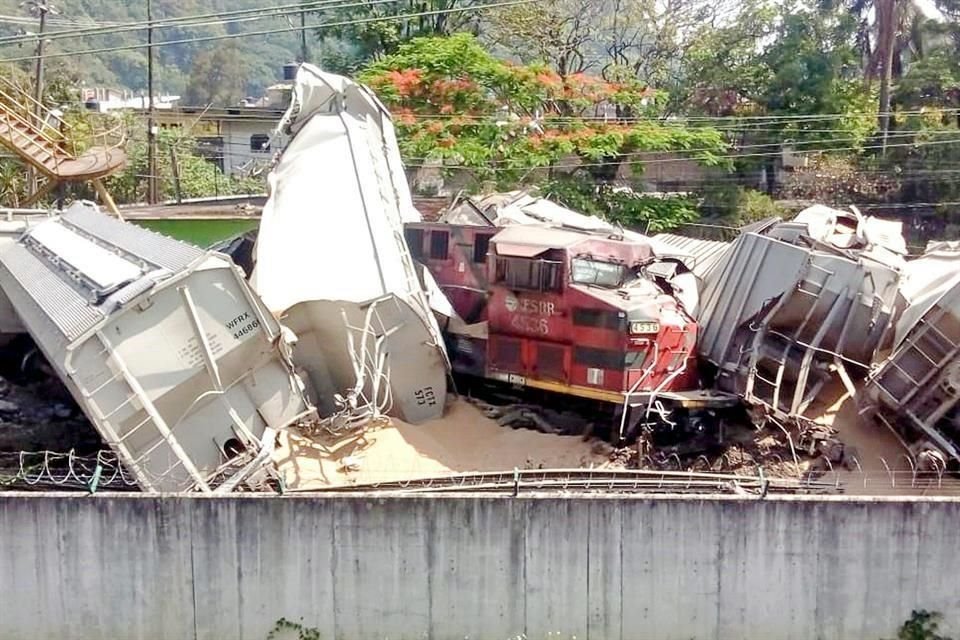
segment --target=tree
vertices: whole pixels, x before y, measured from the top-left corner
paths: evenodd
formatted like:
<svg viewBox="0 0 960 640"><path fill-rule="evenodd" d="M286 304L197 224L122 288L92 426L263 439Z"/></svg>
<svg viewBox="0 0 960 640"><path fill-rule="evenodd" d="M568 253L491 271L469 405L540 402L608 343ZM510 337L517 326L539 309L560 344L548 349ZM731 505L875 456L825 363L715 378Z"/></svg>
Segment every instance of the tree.
<svg viewBox="0 0 960 640"><path fill-rule="evenodd" d="M852 0L848 9L858 22L856 42L864 62L864 78L867 83L879 80L878 119L879 129L885 146L890 131L893 86L895 78L901 76L905 70L904 54L908 51L918 54L922 54L925 14L916 0Z"/></svg>
<svg viewBox="0 0 960 640"><path fill-rule="evenodd" d="M725 15L733 22L738 19L739 3L726 0L609 0L611 6L603 29L606 58L603 76L612 79L622 78L626 74L647 84L663 90L673 91L684 71L687 52L698 40L717 28L721 17Z"/></svg>
<svg viewBox="0 0 960 640"><path fill-rule="evenodd" d="M775 11L763 3L744 6L743 21L713 30L688 51L686 88L679 95L688 111L724 116L782 116L782 120L766 127L757 124L741 126L746 142L771 145L786 141L823 149L827 143L840 147L858 147L867 140L875 125L875 106L871 92L862 84L860 64L854 42L857 23L845 9L794 10L790 9ZM827 119L817 118L826 113Z"/></svg>
<svg viewBox="0 0 960 640"><path fill-rule="evenodd" d="M562 78L574 73L581 73L599 65L599 59L591 53L591 47L599 45L602 18L606 9L606 1L586 2L579 0L546 0L537 3L507 7L492 12L489 17L489 28L486 35L489 41L504 48L527 63L544 63L550 65Z"/></svg>
<svg viewBox="0 0 960 640"><path fill-rule="evenodd" d="M325 50L333 52L324 56L324 67L336 72L352 74L361 69L365 64L396 52L401 44L415 37L442 36L464 31L476 34L479 30L479 7L481 3L477 0L402 0L385 3L381 0L363 0L314 11L320 22L335 25L319 29L317 34Z"/></svg>
<svg viewBox="0 0 960 640"><path fill-rule="evenodd" d="M236 44L231 42L203 52L196 57L184 97L184 102L191 105L216 105L223 106L235 104L244 97L244 84L242 58Z"/></svg>
<svg viewBox="0 0 960 640"><path fill-rule="evenodd" d="M873 129L874 110L870 108L871 96L859 80L858 60L851 38L856 26L848 13L840 11L795 11L782 15L775 41L757 58L761 68L752 80L757 83L752 89L753 98L769 113L790 116L815 116L819 114L831 114L828 127L824 127L824 120L795 118L776 132L781 139L834 141L843 147L856 147L864 142Z"/></svg>
<svg viewBox="0 0 960 640"><path fill-rule="evenodd" d="M176 129L161 129L158 138L159 153L157 171L161 178L160 185L162 199L173 199L177 194L170 151L174 148L177 158L181 197L191 198L220 195L258 193L264 190L263 179L238 179L225 175L218 166L210 162L198 153L196 139ZM128 163L124 170L106 179L106 186L118 204L145 202L147 186L147 145L146 134L142 127L132 128L132 136L127 146ZM93 199L93 194L81 190L90 188L84 185L76 185L74 196Z"/></svg>
<svg viewBox="0 0 960 640"><path fill-rule="evenodd" d="M397 52L369 66L359 78L373 88L394 113L402 152L409 165L418 166L428 162L472 172L478 183L491 180L510 189L526 182L537 168L565 172L580 168L597 181L611 181L622 165L641 166L644 153L670 151L686 153L707 165L720 165L726 145L721 133L711 128L690 128L661 122L654 117L658 96L638 83L614 83L583 74L560 75L544 65L515 65L495 58L470 35L460 34L447 38L417 38L401 46ZM618 120L613 114L616 107L627 107L639 117Z"/></svg>
<svg viewBox="0 0 960 640"><path fill-rule="evenodd" d="M704 79L729 66L728 55L732 50L755 53L773 27L773 15L769 0L600 0L590 2L567 0L544 0L537 3L500 9L491 13L483 38L527 63L539 62L550 65L560 76L587 71L599 73L605 80L613 82L633 81L666 93L670 112L680 111L694 92L692 87ZM710 65L702 63L712 57Z"/></svg>
<svg viewBox="0 0 960 640"><path fill-rule="evenodd" d="M712 116L732 116L755 104L759 89L769 76L769 71L763 59L763 52L777 42L780 13L766 0L743 0L735 17L720 24L706 24L695 30L690 37L691 43L685 49L683 61L677 72L677 80L671 92L670 109L691 114L704 114Z"/></svg>

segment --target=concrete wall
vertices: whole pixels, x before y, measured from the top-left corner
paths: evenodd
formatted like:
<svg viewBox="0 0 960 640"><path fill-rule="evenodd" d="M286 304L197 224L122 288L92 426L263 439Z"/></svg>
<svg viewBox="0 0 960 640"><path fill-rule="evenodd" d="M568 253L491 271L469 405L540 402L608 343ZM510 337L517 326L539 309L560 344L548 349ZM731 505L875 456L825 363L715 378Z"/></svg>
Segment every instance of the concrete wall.
<svg viewBox="0 0 960 640"><path fill-rule="evenodd" d="M0 638L144 638L263 639L281 616L318 628L325 639L406 638L506 640L524 633L527 638L722 639L830 638L877 640L890 636L915 607L941 611L954 626L960 619L960 500L919 501L780 499L754 500L683 498L432 498L312 497L150 498L130 495L90 497L0 494Z"/></svg>

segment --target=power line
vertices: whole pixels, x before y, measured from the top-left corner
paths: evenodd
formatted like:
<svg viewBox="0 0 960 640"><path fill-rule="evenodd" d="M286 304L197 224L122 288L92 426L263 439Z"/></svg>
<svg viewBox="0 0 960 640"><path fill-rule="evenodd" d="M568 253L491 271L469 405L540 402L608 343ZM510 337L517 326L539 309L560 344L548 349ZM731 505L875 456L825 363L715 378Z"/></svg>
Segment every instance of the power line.
<svg viewBox="0 0 960 640"><path fill-rule="evenodd" d="M567 168L572 169L592 167L645 164L645 161L625 160L588 163L566 164L553 164L515 168L511 167L486 167L466 165L436 164L413 164L407 163L407 166L418 168L425 167L441 169L485 169L495 171L529 171L549 168L560 169ZM656 160L657 165L675 162L715 160L732 160L755 157L773 157L782 156L780 151L770 153L755 153L691 157L683 156ZM794 154L805 154L844 151L855 151L884 148L883 144L863 147L840 147L828 149L798 151ZM952 140L886 145L886 148L907 147L923 147L939 145L960 143L960 138ZM683 154L684 150L669 150L675 154ZM436 160L442 161L443 157Z"/></svg>
<svg viewBox="0 0 960 640"><path fill-rule="evenodd" d="M661 150L647 150L615 154L619 157L641 157L666 153L677 154L686 154L699 153L704 154L704 159L761 156L781 156L784 151L761 154L755 154L739 153L744 150L780 147L784 144L780 142L770 143L736 146L736 155L725 154L725 150L712 147L705 147L684 149L680 148ZM857 150L875 148L867 146L835 147L827 146L820 149L805 149L789 151L793 154L820 153L842 150ZM823 141L817 140L794 143L795 144L824 144L855 141L856 138L838 138L831 141ZM886 146L904 147L925 146L936 143L936 141L928 142L914 142ZM956 137L949 140L939 142L943 143L960 142L960 131L946 132Z"/></svg>
<svg viewBox="0 0 960 640"><path fill-rule="evenodd" d="M370 0L366 2L351 2L347 0L306 0L303 4L292 4L273 7L239 10L165 18L154 20L107 24L52 32L47 35L47 40L110 35L126 32L146 30L151 24L155 28L207 26L213 24L224 24L281 17L298 13L300 6L307 10L324 9L337 9L396 2L401 0ZM0 37L0 45L11 44L18 44L35 39L33 35L12 35Z"/></svg>
<svg viewBox="0 0 960 640"><path fill-rule="evenodd" d="M306 27L308 29L325 28L373 23L466 12L472 12L492 8L497 8L529 4L538 0L510 0L467 7L417 12L381 17L334 22L320 23ZM154 47L195 43L293 32L297 32L305 28L300 26L292 26L283 28L249 32L164 41L153 43ZM47 54L47 58L75 56L140 49L144 48L143 44L53 53ZM9 63L35 59L32 56L0 59L0 63Z"/></svg>
<svg viewBox="0 0 960 640"><path fill-rule="evenodd" d="M157 139L154 117L154 100L153 45L152 0L146 0L146 7L148 24L147 35L147 67L148 115L147 128L148 150L148 171L152 174L156 173ZM155 178L151 178L148 183L148 204L154 204L158 199L158 186Z"/></svg>
<svg viewBox="0 0 960 640"><path fill-rule="evenodd" d="M744 127L752 127L748 131L755 131L751 122L756 121L757 125L794 124L798 122L811 123L848 118L852 115L848 113L827 113L818 115L780 114L772 114L765 116L753 116L749 122L742 116L685 116L681 118L650 116L620 117L590 116L563 116L548 114L543 115L542 119L549 122L582 121L591 122L628 123L651 123L674 124L678 126L688 126L692 123L701 122L738 122ZM458 119L463 120L474 120L513 117L505 112L492 112L484 114L420 114L405 112L401 106L396 110L395 118L403 115L440 120ZM888 114L907 117L911 116L932 115L930 110L917 109L904 111L893 111ZM960 108L938 108L935 112L943 114L960 114ZM871 113L854 116L874 120L878 113ZM796 133L805 133L812 130L799 129ZM849 131L849 129L831 129L828 131ZM783 129L769 129L777 132ZM525 118L531 121L535 118Z"/></svg>

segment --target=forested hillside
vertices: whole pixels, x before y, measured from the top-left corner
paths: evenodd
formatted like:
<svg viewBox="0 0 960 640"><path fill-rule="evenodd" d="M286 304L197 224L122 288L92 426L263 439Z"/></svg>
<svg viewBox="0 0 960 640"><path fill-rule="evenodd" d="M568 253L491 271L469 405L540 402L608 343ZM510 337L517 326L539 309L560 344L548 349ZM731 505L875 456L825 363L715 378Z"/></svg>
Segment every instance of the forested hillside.
<svg viewBox="0 0 960 640"><path fill-rule="evenodd" d="M225 100L251 95L258 95L263 88L278 80L283 64L295 59L299 50L299 38L296 31L230 40L190 43L156 48L155 83L158 91L186 95L193 90L197 103L216 96L207 95L210 75L219 75L230 96L219 96ZM51 69L61 68L89 85L104 85L140 90L145 89L147 60L145 48L113 51L92 55L49 58ZM54 0L53 4L60 15L50 17L47 33L87 26L108 26L112 23L128 23L146 20L146 2L142 0ZM293 4L288 0L153 0L153 19L207 14ZM156 29L155 41L189 39L235 32L246 32L285 28L297 23L297 16L287 17L272 16L238 23ZM51 41L47 48L52 54L81 50L127 47L146 42L146 30L94 36L76 37ZM35 31L37 25L22 21L30 17L28 7L22 7L20 0L0 0L0 37L14 35L21 30ZM32 55L34 44L0 46L0 57L7 59Z"/></svg>

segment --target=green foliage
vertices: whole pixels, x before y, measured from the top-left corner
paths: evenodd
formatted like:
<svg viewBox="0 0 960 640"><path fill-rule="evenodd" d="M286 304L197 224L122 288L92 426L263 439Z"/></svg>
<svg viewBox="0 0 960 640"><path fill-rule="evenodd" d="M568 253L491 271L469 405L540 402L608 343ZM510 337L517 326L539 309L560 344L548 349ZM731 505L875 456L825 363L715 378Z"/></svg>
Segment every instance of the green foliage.
<svg viewBox="0 0 960 640"><path fill-rule="evenodd" d="M695 221L699 216L695 203L685 197L658 197L616 188L608 184L596 184L585 175L573 175L551 180L542 187L542 195L571 209L590 215L595 215L622 226L651 233L657 233L671 230L683 224Z"/></svg>
<svg viewBox="0 0 960 640"><path fill-rule="evenodd" d="M244 97L244 73L243 56L237 45L232 42L221 46L201 52L194 59L183 99L184 103L190 105L235 105Z"/></svg>
<svg viewBox="0 0 960 640"><path fill-rule="evenodd" d="M334 25L317 31L324 53L323 62L325 68L335 72L353 74L371 61L396 53L401 44L417 37L444 36L461 31L477 32L479 28L479 12L469 10L474 0L399 0L391 2L353 2L316 11L317 21ZM407 20L397 19L397 16L435 12ZM463 11L441 12L459 9ZM332 49L333 56L326 54Z"/></svg>
<svg viewBox="0 0 960 640"><path fill-rule="evenodd" d="M898 631L896 640L951 640L951 639L938 633L941 614L924 610L914 610L911 614L911 618L905 622Z"/></svg>
<svg viewBox="0 0 960 640"><path fill-rule="evenodd" d="M735 185L726 185L709 189L703 194L700 208L704 216L731 226L741 226L777 215L779 210L771 197L761 192Z"/></svg>
<svg viewBox="0 0 960 640"><path fill-rule="evenodd" d="M719 25L704 24L697 29L686 50L681 75L671 92L671 104L673 108L696 114L702 113L714 116L734 115L744 108L743 100L752 100L756 87L760 86L767 72L760 58L763 50L758 43L772 41L776 33L777 9L766 0L742 0L738 18Z"/></svg>
<svg viewBox="0 0 960 640"><path fill-rule="evenodd" d="M949 141L960 139L956 113L931 107L921 115L910 116L897 122L898 130L892 133L894 144L878 162L883 169L900 176L902 184L902 196L908 199L923 202L934 202L938 200L956 201L960 196L960 185L955 178L955 174L935 170L939 167L952 167L960 163L960 146Z"/></svg>
<svg viewBox="0 0 960 640"><path fill-rule="evenodd" d="M280 618L275 624L274 628L268 634L265 640L321 640L321 635L318 629L314 628L307 628L303 624L290 621L285 618Z"/></svg>
<svg viewBox="0 0 960 640"><path fill-rule="evenodd" d="M820 120L798 120L785 126L777 134L780 139L794 139L800 141L832 141L839 147L859 147L868 137L876 124L876 107L873 96L866 88L860 76L860 62L852 43L856 24L847 10L835 11L795 11L782 16L776 40L759 58L761 70L753 79L758 83L751 92L768 113L795 116L823 114L845 114L838 119Z"/></svg>
<svg viewBox="0 0 960 640"><path fill-rule="evenodd" d="M604 105L637 112L656 97L636 82L615 83L581 73L564 77L541 65L515 65L496 58L467 33L444 38L417 38L400 46L397 52L368 66L360 76L394 112L402 155L413 166L428 164L471 171L477 183L492 181L507 189L530 180L533 170L550 167L571 168L582 165L597 178L607 180L635 152L688 152L704 165L722 165L726 143L720 131L707 127L690 128L649 119L623 121L594 118L593 113Z"/></svg>
<svg viewBox="0 0 960 640"><path fill-rule="evenodd" d="M192 198L219 195L234 195L264 192L265 188L262 179L237 179L224 175L216 165L205 159L196 152L196 141L176 130L161 129L158 136L157 170L160 180L160 199L171 200L177 196L171 153L173 148L179 169L181 198ZM146 201L148 168L147 142L145 132L137 131L127 146L128 163L123 171L106 179L106 186L118 204Z"/></svg>
<svg viewBox="0 0 960 640"><path fill-rule="evenodd" d="M910 110L915 110L925 107L957 107L960 102L960 63L955 54L945 50L939 50L917 60L900 79L894 93L894 103Z"/></svg>
<svg viewBox="0 0 960 640"><path fill-rule="evenodd" d="M600 44L607 12L611 9L604 0L585 2L578 0L541 0L535 3L503 7L490 11L487 39L507 48L525 63L536 63L550 67L563 77L571 74L585 71L590 62L588 58L589 47ZM618 74L616 81L634 77L632 69L622 69L626 74ZM605 73L604 78L615 79Z"/></svg>
<svg viewBox="0 0 960 640"><path fill-rule="evenodd" d="M0 203L13 207L19 207L21 202L28 196L27 176L22 164L16 160L8 159L0 160Z"/></svg>

